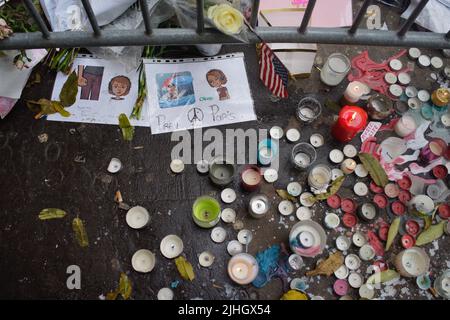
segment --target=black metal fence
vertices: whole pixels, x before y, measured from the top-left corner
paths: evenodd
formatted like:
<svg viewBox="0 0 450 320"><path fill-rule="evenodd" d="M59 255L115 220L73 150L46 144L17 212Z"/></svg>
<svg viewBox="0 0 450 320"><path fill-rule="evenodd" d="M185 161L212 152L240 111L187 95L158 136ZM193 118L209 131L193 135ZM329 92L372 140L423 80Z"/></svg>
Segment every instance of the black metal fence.
<svg viewBox="0 0 450 320"><path fill-rule="evenodd" d="M42 32L26 33L16 33L10 38L0 41L0 50L13 49L81 47L122 46L165 45L208 44L219 43L231 44L238 43L236 39L211 29L205 29L203 12L204 0L197 0L197 29L178 28L174 29L162 28L151 29L151 19L146 0L139 0L145 27L145 31L133 30L109 31L101 30L91 7L89 0L81 0L90 22L93 32L81 31L50 32L31 0L23 0L26 6ZM256 27L257 16L260 0L254 0L250 24L258 35L249 33L249 43L259 43L261 37L265 42L292 43L310 43L409 47L421 47L445 49L450 49L450 30L445 34L441 34L429 32L413 32L409 30L414 22L429 0L421 0L413 12L398 31L389 31L360 29L359 26L372 0L365 0L354 21L350 28L325 28L307 27L317 0L309 0L302 23L299 27Z"/></svg>

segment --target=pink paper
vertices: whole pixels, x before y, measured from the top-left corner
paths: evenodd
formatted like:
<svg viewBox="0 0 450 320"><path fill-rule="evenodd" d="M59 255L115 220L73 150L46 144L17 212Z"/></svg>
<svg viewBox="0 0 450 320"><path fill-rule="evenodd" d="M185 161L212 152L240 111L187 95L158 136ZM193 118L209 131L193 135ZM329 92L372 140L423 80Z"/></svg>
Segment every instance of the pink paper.
<svg viewBox="0 0 450 320"><path fill-rule="evenodd" d="M362 142L366 141L369 137L372 137L376 135L382 124L381 122L377 122L371 121L367 126L361 136L361 140Z"/></svg>
<svg viewBox="0 0 450 320"><path fill-rule="evenodd" d="M9 112L11 111L17 101L17 99L15 99L4 97L0 97L0 115L1 119L4 119Z"/></svg>

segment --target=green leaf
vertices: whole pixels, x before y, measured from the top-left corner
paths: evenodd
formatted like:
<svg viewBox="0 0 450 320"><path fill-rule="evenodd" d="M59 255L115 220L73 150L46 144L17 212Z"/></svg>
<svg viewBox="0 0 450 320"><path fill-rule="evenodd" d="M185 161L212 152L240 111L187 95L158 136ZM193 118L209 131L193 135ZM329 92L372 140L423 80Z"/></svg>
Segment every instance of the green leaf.
<svg viewBox="0 0 450 320"><path fill-rule="evenodd" d="M195 276L192 265L183 257L181 256L176 259L175 258L175 263L180 274L183 279L192 281L195 277Z"/></svg>
<svg viewBox="0 0 450 320"><path fill-rule="evenodd" d="M131 282L125 273L121 273L118 292L119 291L123 299L126 300L130 298L132 291L132 286Z"/></svg>
<svg viewBox="0 0 450 320"><path fill-rule="evenodd" d="M375 157L368 153L359 153L359 156L358 154L360 160L364 166L368 171L370 175L373 180L378 186L385 187L389 182L388 176L383 168Z"/></svg>
<svg viewBox="0 0 450 320"><path fill-rule="evenodd" d="M315 196L309 198L310 201L314 202L327 199L338 192L343 183L345 179L345 176L341 176L334 180L326 193L322 193Z"/></svg>
<svg viewBox="0 0 450 320"><path fill-rule="evenodd" d="M394 219L394 220L391 224L388 233L388 235L385 250L388 251L392 244L396 236L397 236L401 220L400 217L398 217Z"/></svg>
<svg viewBox="0 0 450 320"><path fill-rule="evenodd" d="M288 200L293 202L297 202L297 198L294 197L289 194L286 190L282 189L277 189L276 191L278 195L279 196L284 200Z"/></svg>
<svg viewBox="0 0 450 320"><path fill-rule="evenodd" d="M63 107L68 107L72 106L75 102L78 91L78 80L77 75L75 71L73 71L69 76L64 84L60 93L59 98Z"/></svg>
<svg viewBox="0 0 450 320"><path fill-rule="evenodd" d="M395 270L391 270L389 269L381 272L377 272L368 278L366 282L368 284L375 284L387 282L400 277L399 272L398 274Z"/></svg>
<svg viewBox="0 0 450 320"><path fill-rule="evenodd" d="M420 246L431 242L439 238L443 235L444 231L444 229L445 221L442 221L438 224L436 224L431 226L420 234L417 238L415 245Z"/></svg>
<svg viewBox="0 0 450 320"><path fill-rule="evenodd" d="M126 141L131 141L133 140L134 132L134 127L132 126L131 125L129 120L126 115L126 114L123 113L119 115L119 125L122 131L123 139Z"/></svg>
<svg viewBox="0 0 450 320"><path fill-rule="evenodd" d="M52 219L61 218L65 217L67 213L64 211L60 209L54 208L46 208L48 209L43 209L38 216L40 220L47 220Z"/></svg>
<svg viewBox="0 0 450 320"><path fill-rule="evenodd" d="M66 117L70 117L71 114L67 111L65 110L63 105L59 102L57 101L51 101L52 108L57 112L60 113L61 116Z"/></svg>
<svg viewBox="0 0 450 320"><path fill-rule="evenodd" d="M54 114L58 112L59 113L64 117L69 117L70 113L65 110L63 105L58 101L51 101L47 99L42 98L37 101L28 101L27 103L32 110L33 110L33 106L31 105L38 105L40 109L39 113L48 115L49 114Z"/></svg>
<svg viewBox="0 0 450 320"><path fill-rule="evenodd" d="M73 222L72 223L72 227L75 234L75 236L78 242L81 247L85 247L89 246L89 243L87 234L82 220L78 218L74 218Z"/></svg>

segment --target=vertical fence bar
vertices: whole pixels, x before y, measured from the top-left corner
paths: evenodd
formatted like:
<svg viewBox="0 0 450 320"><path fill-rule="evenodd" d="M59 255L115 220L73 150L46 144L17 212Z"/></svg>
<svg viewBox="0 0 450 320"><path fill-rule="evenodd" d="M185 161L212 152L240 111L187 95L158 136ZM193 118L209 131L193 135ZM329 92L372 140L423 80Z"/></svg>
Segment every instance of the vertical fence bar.
<svg viewBox="0 0 450 320"><path fill-rule="evenodd" d="M146 0L139 0L140 5L143 18L146 32L147 35L149 35L153 32L152 31L150 20L150 16L149 13L148 4Z"/></svg>
<svg viewBox="0 0 450 320"><path fill-rule="evenodd" d="M366 14L367 10L369 6L372 2L371 0L365 0L354 21L351 27L348 31L349 34L355 34L362 20Z"/></svg>
<svg viewBox="0 0 450 320"><path fill-rule="evenodd" d="M450 30L449 30L446 35L446 37L445 35L446 39L450 39Z"/></svg>
<svg viewBox="0 0 450 320"><path fill-rule="evenodd" d="M204 0L197 0L197 33L203 33L204 31Z"/></svg>
<svg viewBox="0 0 450 320"><path fill-rule="evenodd" d="M88 18L96 36L99 36L101 33L97 20L90 4L89 0L81 0L87 14Z"/></svg>
<svg viewBox="0 0 450 320"><path fill-rule="evenodd" d="M309 0L307 6L305 13L303 17L302 22L298 30L301 33L305 33L307 29L308 24L311 18L316 2L316 0Z"/></svg>
<svg viewBox="0 0 450 320"><path fill-rule="evenodd" d="M259 10L260 0L253 0L251 15L250 22L251 27L253 28L256 26L258 14Z"/></svg>
<svg viewBox="0 0 450 320"><path fill-rule="evenodd" d="M417 6L413 11L407 20L398 32L398 36L403 37L410 28L415 21L418 16L430 0L421 0Z"/></svg>
<svg viewBox="0 0 450 320"><path fill-rule="evenodd" d="M24 0L24 2L28 10L37 24L39 28L42 33L44 38L48 39L50 37L50 33L44 21L40 15L36 8L33 4L31 0Z"/></svg>

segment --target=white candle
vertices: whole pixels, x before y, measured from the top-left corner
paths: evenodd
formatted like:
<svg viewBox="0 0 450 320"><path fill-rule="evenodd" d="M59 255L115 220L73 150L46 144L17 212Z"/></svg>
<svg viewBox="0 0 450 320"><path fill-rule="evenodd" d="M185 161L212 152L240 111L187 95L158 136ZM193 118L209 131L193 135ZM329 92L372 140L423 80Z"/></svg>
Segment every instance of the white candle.
<svg viewBox="0 0 450 320"><path fill-rule="evenodd" d="M143 228L149 223L150 217L148 211L144 208L140 206L135 206L128 211L126 217L126 221L129 226L134 229L139 229Z"/></svg>
<svg viewBox="0 0 450 320"><path fill-rule="evenodd" d="M416 126L416 122L412 116L408 115L403 115L397 122L394 127L394 129L397 135L401 137L405 137L412 133L416 130L417 124Z"/></svg>
<svg viewBox="0 0 450 320"><path fill-rule="evenodd" d="M228 273L231 279L235 282L239 284L244 285L251 283L255 279L257 275L259 270L257 261L254 257L248 254L244 253L240 253L233 256L230 260L228 264Z"/></svg>
<svg viewBox="0 0 450 320"><path fill-rule="evenodd" d="M359 101L361 97L365 92L365 85L360 82L356 81L349 83L344 93L344 97L347 101L351 103L355 103Z"/></svg>
<svg viewBox="0 0 450 320"><path fill-rule="evenodd" d="M155 255L150 251L145 249L141 249L141 250L136 251L134 255L132 257L132 265L133 269L139 272L146 273L151 272L153 269L155 265Z"/></svg>
<svg viewBox="0 0 450 320"><path fill-rule="evenodd" d="M343 161L341 165L341 169L344 173L345 174L349 174L353 173L357 165L357 164L355 161L355 160L348 158Z"/></svg>

